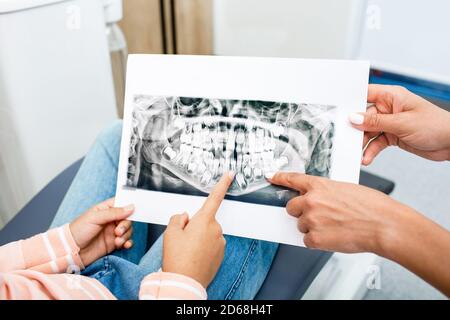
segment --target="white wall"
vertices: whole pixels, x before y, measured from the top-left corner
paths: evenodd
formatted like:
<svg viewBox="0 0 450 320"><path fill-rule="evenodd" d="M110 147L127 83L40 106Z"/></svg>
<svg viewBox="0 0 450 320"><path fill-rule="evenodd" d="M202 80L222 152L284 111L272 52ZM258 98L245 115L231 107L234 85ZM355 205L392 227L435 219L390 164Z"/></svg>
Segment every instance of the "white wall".
<svg viewBox="0 0 450 320"><path fill-rule="evenodd" d="M356 58L370 60L373 66L389 71L450 84L450 1L446 0L225 0L214 0L214 21L215 53L221 55L241 55L315 58Z"/></svg>
<svg viewBox="0 0 450 320"><path fill-rule="evenodd" d="M434 80L450 84L450 0L368 0L367 22L362 39L360 57L370 59L373 66L392 71L427 79Z"/></svg>
<svg viewBox="0 0 450 320"><path fill-rule="evenodd" d="M215 54L222 55L267 56L314 58L350 58L355 56L358 42L361 20L365 6L365 0L225 0L214 0L214 44Z"/></svg>

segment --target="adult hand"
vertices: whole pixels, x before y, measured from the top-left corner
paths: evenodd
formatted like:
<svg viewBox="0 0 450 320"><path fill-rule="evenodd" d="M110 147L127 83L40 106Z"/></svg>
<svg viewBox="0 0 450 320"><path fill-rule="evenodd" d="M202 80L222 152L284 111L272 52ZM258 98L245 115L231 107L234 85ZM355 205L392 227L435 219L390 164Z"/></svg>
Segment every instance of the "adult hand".
<svg viewBox="0 0 450 320"><path fill-rule="evenodd" d="M402 87L379 85L369 85L368 96L368 102L373 104L366 113L350 115L349 119L355 128L364 131L364 147L369 140L381 132L385 133L370 143L363 156L362 163L366 165L370 164L377 155L388 146L398 146L405 150L427 159L438 161L450 160L450 113L440 108Z"/></svg>
<svg viewBox="0 0 450 320"><path fill-rule="evenodd" d="M132 247L132 240L130 240L132 233L132 221L125 220L134 212L134 206L130 205L122 208L114 208L114 197L93 207L73 221L69 226L73 237L75 241L80 248L80 257L84 265L86 266L117 249L128 249Z"/></svg>
<svg viewBox="0 0 450 320"><path fill-rule="evenodd" d="M298 219L298 228L304 234L304 244L310 248L349 253L364 252L374 252L383 256L387 244L394 240L404 228L412 225L411 221L422 217L410 208L394 200L381 192L359 185L334 181L324 178L295 173L278 172L268 179L271 183L300 191L301 195L290 200L286 207L287 212Z"/></svg>
<svg viewBox="0 0 450 320"><path fill-rule="evenodd" d="M346 253L367 252L372 252L396 262L418 275L450 297L450 270L448 266L450 262L450 232L408 207L375 190L358 185L333 181L328 179L296 173L277 173L267 177L270 182L300 191L302 195L289 201L286 208L288 213L298 218L298 226L301 232L305 233L304 242L307 247L332 251L338 251Z"/></svg>
<svg viewBox="0 0 450 320"><path fill-rule="evenodd" d="M187 213L172 216L165 232L163 243L163 260L162 271L176 273L188 276L196 280L205 288L210 284L218 270L223 259L225 246L226 242L222 232L222 228L215 218L216 213L228 189L234 178L234 173L227 173L221 179L210 194L199 211L190 219Z"/></svg>

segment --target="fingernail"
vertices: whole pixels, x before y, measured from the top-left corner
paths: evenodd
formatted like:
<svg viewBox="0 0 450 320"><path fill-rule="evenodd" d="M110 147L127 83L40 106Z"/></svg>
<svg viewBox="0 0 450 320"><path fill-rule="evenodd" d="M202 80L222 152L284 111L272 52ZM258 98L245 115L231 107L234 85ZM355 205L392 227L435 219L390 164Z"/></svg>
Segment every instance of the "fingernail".
<svg viewBox="0 0 450 320"><path fill-rule="evenodd" d="M364 123L364 116L360 114L356 113L353 113L349 115L349 121L354 124L356 125L360 125Z"/></svg>
<svg viewBox="0 0 450 320"><path fill-rule="evenodd" d="M135 207L133 204L130 204L128 205L123 208L125 212L130 213L134 211Z"/></svg>
<svg viewBox="0 0 450 320"><path fill-rule="evenodd" d="M234 179L235 175L235 172L233 171L229 171L228 174L231 179Z"/></svg>
<svg viewBox="0 0 450 320"><path fill-rule="evenodd" d="M368 157L364 156L363 155L362 161L363 165L367 166L369 163L370 162Z"/></svg>
<svg viewBox="0 0 450 320"><path fill-rule="evenodd" d="M269 180L272 179L275 174L275 172L266 172L265 174L265 178Z"/></svg>
<svg viewBox="0 0 450 320"><path fill-rule="evenodd" d="M133 241L132 240L128 240L129 246L128 244L128 249L132 247L133 245ZM127 243L126 241L125 245Z"/></svg>
<svg viewBox="0 0 450 320"><path fill-rule="evenodd" d="M124 234L126 231L127 230L125 226L121 226L120 228L121 234Z"/></svg>

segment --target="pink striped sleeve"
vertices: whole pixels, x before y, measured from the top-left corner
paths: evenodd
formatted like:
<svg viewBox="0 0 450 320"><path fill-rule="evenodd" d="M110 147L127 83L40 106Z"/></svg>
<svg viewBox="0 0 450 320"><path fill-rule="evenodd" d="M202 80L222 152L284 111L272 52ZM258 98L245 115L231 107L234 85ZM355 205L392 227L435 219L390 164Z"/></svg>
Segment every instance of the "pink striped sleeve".
<svg viewBox="0 0 450 320"><path fill-rule="evenodd" d="M0 301L3 300L31 299L35 300L50 299L62 299L105 300L116 299L110 291L95 279L78 275L66 274L46 274L31 270L19 270L6 273L0 273Z"/></svg>
<svg viewBox="0 0 450 320"><path fill-rule="evenodd" d="M153 273L145 277L141 284L139 296L141 300L171 300L175 299L180 300L207 300L207 295L206 291L200 283L189 277L179 274L164 272L156 272L158 273Z"/></svg>
<svg viewBox="0 0 450 320"><path fill-rule="evenodd" d="M25 268L25 264L22 252L20 248L20 241L15 241L0 247L0 272L7 272L16 270L20 270Z"/></svg>
<svg viewBox="0 0 450 320"><path fill-rule="evenodd" d="M49 230L48 232L37 235L29 239L25 240L19 242L23 256L24 264L24 269L29 269L39 271L45 273L54 273L77 272L84 268L81 260L79 256L79 248L72 237L68 223L61 227Z"/></svg>

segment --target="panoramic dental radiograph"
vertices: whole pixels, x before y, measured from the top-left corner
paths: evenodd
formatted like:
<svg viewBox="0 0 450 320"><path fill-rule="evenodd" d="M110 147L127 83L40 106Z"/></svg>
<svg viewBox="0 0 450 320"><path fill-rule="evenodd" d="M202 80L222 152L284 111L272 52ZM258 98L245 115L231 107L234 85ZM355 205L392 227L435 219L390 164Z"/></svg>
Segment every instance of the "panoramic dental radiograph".
<svg viewBox="0 0 450 320"><path fill-rule="evenodd" d="M174 193L193 195L204 195L208 194L224 172L235 171L234 180L228 191L226 199L269 205L284 206L297 192L269 184L264 177L265 173L277 171L292 171L328 177L330 172L334 130L333 116L336 108L334 106L262 101L135 95L132 117L132 129L128 162L127 187Z"/></svg>

